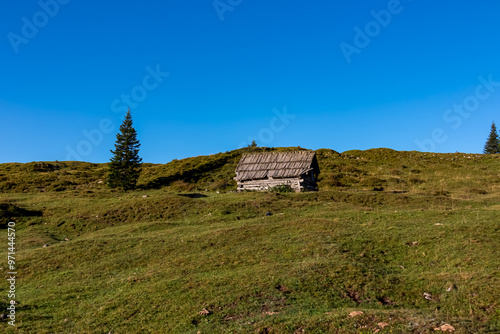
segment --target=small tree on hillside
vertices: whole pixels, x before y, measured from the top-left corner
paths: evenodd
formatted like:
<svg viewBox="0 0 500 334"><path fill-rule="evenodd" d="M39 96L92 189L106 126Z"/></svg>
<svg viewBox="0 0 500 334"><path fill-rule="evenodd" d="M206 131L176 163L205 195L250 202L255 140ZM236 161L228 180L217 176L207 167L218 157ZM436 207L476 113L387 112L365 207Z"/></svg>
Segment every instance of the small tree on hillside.
<svg viewBox="0 0 500 334"><path fill-rule="evenodd" d="M120 127L120 132L116 135L115 150L110 150L113 154L109 164L108 181L108 185L113 188L121 187L126 190L135 189L140 172L142 159L138 156L140 144L137 138L137 133L133 126L132 117L129 109Z"/></svg>
<svg viewBox="0 0 500 334"><path fill-rule="evenodd" d="M488 154L493 154L500 153L500 142L499 135L497 131L495 123L493 122L492 124L490 133L483 150L483 153Z"/></svg>

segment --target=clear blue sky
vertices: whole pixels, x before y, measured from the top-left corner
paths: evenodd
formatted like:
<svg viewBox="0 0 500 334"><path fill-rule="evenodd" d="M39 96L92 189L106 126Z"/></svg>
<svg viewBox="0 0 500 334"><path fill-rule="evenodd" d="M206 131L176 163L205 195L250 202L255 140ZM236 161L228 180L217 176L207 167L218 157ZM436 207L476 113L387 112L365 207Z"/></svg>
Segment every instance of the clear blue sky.
<svg viewBox="0 0 500 334"><path fill-rule="evenodd" d="M420 150L442 152L481 152L492 121L500 122L500 19L500 1L481 0L472 4L448 0L334 1L261 1L239 0L195 1L177 0L163 1L27 0L6 2L0 15L0 107L1 125L0 162L18 162L60 160L108 161L126 104L130 105L141 144L141 155L145 162L163 163L175 159L232 150L249 143L253 136L260 146L299 146L313 149L330 148L339 151L385 147L401 150Z"/></svg>

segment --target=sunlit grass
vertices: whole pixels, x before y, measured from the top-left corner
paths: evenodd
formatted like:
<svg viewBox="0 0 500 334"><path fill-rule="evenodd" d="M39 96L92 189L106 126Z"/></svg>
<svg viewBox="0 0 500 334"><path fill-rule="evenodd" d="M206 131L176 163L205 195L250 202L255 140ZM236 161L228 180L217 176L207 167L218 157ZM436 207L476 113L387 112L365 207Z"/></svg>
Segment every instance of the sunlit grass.
<svg viewBox="0 0 500 334"><path fill-rule="evenodd" d="M1 208L2 217L15 221L17 226L18 292L17 331L29 333L285 333L372 333L379 328L381 333L428 333L445 322L453 325L457 333L500 332L498 307L499 291L499 159L491 156L446 155L378 150L349 152L344 155L325 150L318 152L322 177L319 192L295 194L267 193L233 193L229 187L205 191L211 180L209 171L202 172L203 156L190 161L204 176L196 180L182 180L195 187L188 192L167 186L124 193L110 190L99 182L102 166L87 167L95 179L66 190L24 191L19 189L1 194L1 203L12 204ZM215 173L229 176L233 161L219 166ZM6 285L1 285L0 294L3 308L7 300ZM163 169L167 178L171 165L146 167ZM30 172L18 171L15 177L21 180ZM365 312L355 317L348 317L351 311ZM1 322L0 327L12 331L6 322ZM6 243L0 255L6 259ZM383 330L378 323L388 323Z"/></svg>

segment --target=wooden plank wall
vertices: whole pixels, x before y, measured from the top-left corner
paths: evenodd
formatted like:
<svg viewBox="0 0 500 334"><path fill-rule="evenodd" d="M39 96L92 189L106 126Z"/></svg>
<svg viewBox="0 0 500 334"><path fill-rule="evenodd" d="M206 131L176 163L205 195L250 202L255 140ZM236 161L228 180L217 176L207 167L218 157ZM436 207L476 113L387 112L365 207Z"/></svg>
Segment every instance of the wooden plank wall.
<svg viewBox="0 0 500 334"><path fill-rule="evenodd" d="M237 182L238 187L237 188L238 191L246 190L259 191L266 191L273 187L281 185L289 185L294 191L299 192L303 189L310 190L316 190L316 185L310 179L306 177L305 179L299 178L275 179L253 180L245 181L241 181Z"/></svg>

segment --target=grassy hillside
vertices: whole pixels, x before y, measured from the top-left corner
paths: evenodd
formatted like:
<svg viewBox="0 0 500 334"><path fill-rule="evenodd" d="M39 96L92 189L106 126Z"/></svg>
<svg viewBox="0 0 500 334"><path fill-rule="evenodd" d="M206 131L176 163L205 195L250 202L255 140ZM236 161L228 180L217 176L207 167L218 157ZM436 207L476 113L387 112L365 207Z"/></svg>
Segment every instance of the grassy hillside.
<svg viewBox="0 0 500 334"><path fill-rule="evenodd" d="M140 183L141 189L126 193L109 190L105 184L106 165L74 162L53 162L0 165L0 232L6 235L5 222L16 221L18 268L18 332L33 333L375 333L429 333L446 322L455 327L455 333L492 333L500 331L499 296L500 156L420 153L378 149L340 153L325 149L316 151L321 170L318 192L294 194L266 193L235 193L234 170L240 156L249 148L215 155L178 160L165 165L145 164ZM7 307L7 286L0 286L0 307ZM6 259L7 244L6 240L0 258ZM3 320L0 328L14 332ZM363 311L358 315L350 318L351 311Z"/></svg>
<svg viewBox="0 0 500 334"><path fill-rule="evenodd" d="M448 195L452 192L461 192L463 196L476 193L484 194L500 190L500 156L456 153L452 154L442 154L413 152L400 152L388 149L373 149L365 151L348 151L341 154L330 149L321 149L316 151L321 170L319 185L322 190L331 190L336 189L396 191L405 192ZM229 191L236 189L234 169L243 153L296 150L301 148L290 147L288 148L248 148L206 156L202 156L173 161L167 164L144 164L139 184L140 189L147 190L169 187L173 190L198 191L210 190ZM107 165L81 162L33 162L28 164L12 163L0 164L0 193L69 191L74 190L77 194L99 192L106 188Z"/></svg>

